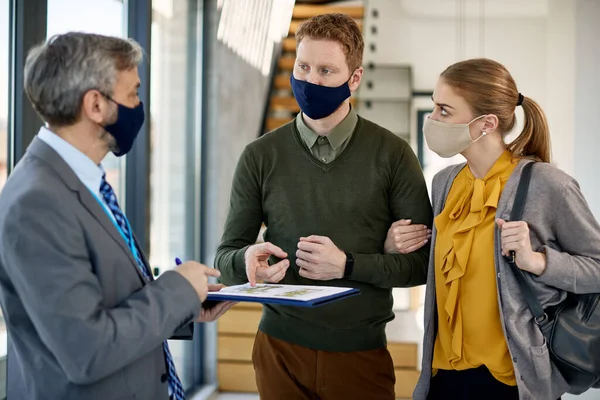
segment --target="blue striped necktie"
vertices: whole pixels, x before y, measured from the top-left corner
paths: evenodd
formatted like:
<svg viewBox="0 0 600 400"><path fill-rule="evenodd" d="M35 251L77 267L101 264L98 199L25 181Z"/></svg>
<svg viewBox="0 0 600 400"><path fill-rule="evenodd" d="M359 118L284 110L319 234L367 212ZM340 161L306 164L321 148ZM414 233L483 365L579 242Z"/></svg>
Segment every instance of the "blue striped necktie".
<svg viewBox="0 0 600 400"><path fill-rule="evenodd" d="M138 267L147 281L151 280L151 273L149 269L142 260L141 254L133 238L128 221L120 208L115 194L111 186L105 179L106 175L104 173L100 187L100 192L113 215L129 247L132 251ZM163 343L163 349L168 370L168 387L171 400L185 400L184 392L182 384L178 377L172 357L166 339Z"/></svg>

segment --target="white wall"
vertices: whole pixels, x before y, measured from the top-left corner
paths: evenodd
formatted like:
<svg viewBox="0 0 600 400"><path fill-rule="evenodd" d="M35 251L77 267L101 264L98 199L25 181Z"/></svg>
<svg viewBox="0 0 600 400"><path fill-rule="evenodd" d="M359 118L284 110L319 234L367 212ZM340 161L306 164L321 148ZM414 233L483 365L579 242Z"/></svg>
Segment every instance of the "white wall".
<svg viewBox="0 0 600 400"><path fill-rule="evenodd" d="M545 107L552 135L553 157L555 164L569 174L573 174L575 154L574 149L574 136L575 130L574 121L575 99L575 1L549 0L549 10L547 20L546 46L547 50L546 68L547 78L547 92L548 100Z"/></svg>
<svg viewBox="0 0 600 400"><path fill-rule="evenodd" d="M552 136L554 163L569 173L574 173L574 64L574 54L575 2L561 0L529 0L525 2L514 0L463 0L368 0L368 8L379 10L379 17L373 18L369 12L366 16L365 38L366 44L365 61L383 64L403 64L412 66L414 89L418 91L432 91L438 76L449 65L460 60L478 57L489 57L503 63L513 75L521 92L539 102L548 114ZM412 105L418 109L427 105L427 100L419 99ZM374 53L369 51L370 42L377 42L377 49ZM379 31L374 35L369 28L374 24Z"/></svg>
<svg viewBox="0 0 600 400"><path fill-rule="evenodd" d="M600 189L597 183L600 164L598 153L600 149L600 133L598 129L597 114L600 107L600 79L598 74L600 70L600 0L577 0L575 54L576 63L575 70L575 90L574 117L575 135L574 139L575 169L575 175L579 182L588 202L597 219L600 218Z"/></svg>
<svg viewBox="0 0 600 400"><path fill-rule="evenodd" d="M567 78L574 81L573 89L569 90L566 98L557 93L562 100L568 106L570 112L574 111L574 132L572 145L574 160L574 173L581 185L582 190L597 220L600 216L600 191L597 183L597 176L600 163L597 153L600 148L600 138L597 128L596 117L597 111L600 107L600 80L597 75L600 70L600 26L598 22L600 18L600 0L576 0L574 8L575 23L574 36L573 56L575 73ZM564 395L563 400L600 400L600 390L591 390L580 396ZM575 102L569 97L573 96Z"/></svg>

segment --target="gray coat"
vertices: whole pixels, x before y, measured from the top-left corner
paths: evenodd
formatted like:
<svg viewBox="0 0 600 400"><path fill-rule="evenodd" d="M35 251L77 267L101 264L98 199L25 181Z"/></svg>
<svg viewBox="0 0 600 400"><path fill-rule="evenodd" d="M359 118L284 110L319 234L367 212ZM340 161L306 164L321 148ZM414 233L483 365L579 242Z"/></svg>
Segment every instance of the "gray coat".
<svg viewBox="0 0 600 400"><path fill-rule="evenodd" d="M600 292L600 227L589 209L576 181L565 173L549 164L540 163L534 167L523 218L529 225L533 251L545 251L547 263L546 271L539 277L528 277L544 307L557 304L566 298L567 292L580 293ZM502 258L500 236L497 228L495 238L495 266L497 277L498 299L504 332L512 358L521 400L554 400L568 391L568 385L550 360L546 343L529 310L508 263ZM434 225L433 230L424 312L425 316L422 372L413 395L414 400L425 400L428 394L432 370L433 352L437 329L437 318L435 288L434 257L436 231ZM434 177L432 188L434 215L438 215L442 210L453 181L465 164L461 164L446 168ZM530 161L522 159L506 184L497 208L496 217L509 220L515 195L523 166Z"/></svg>
<svg viewBox="0 0 600 400"><path fill-rule="evenodd" d="M159 278L146 284L129 248L101 206L61 157L44 142L36 138L9 178L0 196L0 299L9 334L8 351L7 395L9 399L113 400L124 399L164 400L168 399L165 361L162 344L177 328L186 326L200 311L200 300L192 286L177 272L166 272Z"/></svg>

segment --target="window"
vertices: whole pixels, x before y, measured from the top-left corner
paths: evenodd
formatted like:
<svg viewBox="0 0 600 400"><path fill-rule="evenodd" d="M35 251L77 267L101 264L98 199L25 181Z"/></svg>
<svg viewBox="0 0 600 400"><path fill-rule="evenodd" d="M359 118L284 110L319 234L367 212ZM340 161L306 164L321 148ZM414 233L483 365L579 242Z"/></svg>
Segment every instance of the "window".
<svg viewBox="0 0 600 400"><path fill-rule="evenodd" d="M69 0L48 0L47 21L47 37L72 31L77 31L121 37L126 37L123 2L119 0L74 1ZM125 209L125 156L117 158L110 152L102 163L107 175L107 179L113 188L119 200L121 207Z"/></svg>
<svg viewBox="0 0 600 400"><path fill-rule="evenodd" d="M197 24L199 1L184 1L154 0L153 4L153 15L151 28L150 143L150 263L162 272L174 267L175 256L184 259L197 259L196 251L200 243L194 243L194 228L198 226L196 208L199 203L197 192L199 177L198 159L200 151L197 129L200 113L196 111L196 100L199 92L196 87L198 62L196 56L199 51ZM169 345L180 378L186 391L197 385L199 373L194 373L194 354L192 341L170 341Z"/></svg>
<svg viewBox="0 0 600 400"><path fill-rule="evenodd" d="M7 138L8 127L9 75L9 0L0 0L0 190L4 186L7 176L8 136ZM6 332L6 328L3 317L0 312L0 357L6 357L6 347L7 341ZM0 379L4 380L5 376L1 376Z"/></svg>

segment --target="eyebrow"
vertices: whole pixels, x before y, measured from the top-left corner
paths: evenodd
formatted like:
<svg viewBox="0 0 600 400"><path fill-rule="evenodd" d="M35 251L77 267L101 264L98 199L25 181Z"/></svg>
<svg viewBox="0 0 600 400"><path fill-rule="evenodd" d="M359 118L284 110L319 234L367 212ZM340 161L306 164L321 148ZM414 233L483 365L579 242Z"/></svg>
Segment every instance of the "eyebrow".
<svg viewBox="0 0 600 400"><path fill-rule="evenodd" d="M447 104L443 103L436 103L432 95L431 98L431 99L437 106L442 107L448 108L455 109L455 108Z"/></svg>
<svg viewBox="0 0 600 400"><path fill-rule="evenodd" d="M332 65L322 64L315 66L319 69L325 68L335 70L337 70L337 68ZM301 65L304 64L304 65L309 64L303 60L297 59L297 64Z"/></svg>

